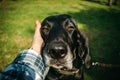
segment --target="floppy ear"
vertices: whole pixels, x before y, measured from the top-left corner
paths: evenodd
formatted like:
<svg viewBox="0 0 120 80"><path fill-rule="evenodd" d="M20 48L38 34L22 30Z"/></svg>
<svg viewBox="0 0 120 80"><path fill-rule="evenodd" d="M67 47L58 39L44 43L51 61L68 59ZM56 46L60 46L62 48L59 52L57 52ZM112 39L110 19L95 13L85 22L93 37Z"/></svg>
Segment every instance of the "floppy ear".
<svg viewBox="0 0 120 80"><path fill-rule="evenodd" d="M81 52L79 55L81 59L82 57L83 63L87 69L90 68L91 64L91 57L89 53L88 43L88 39L78 30L76 22L73 18L70 18L71 21L76 28L77 34L77 42L78 44L77 45L81 48L77 50L79 51L78 52ZM80 51L80 50L81 50L82 51Z"/></svg>
<svg viewBox="0 0 120 80"><path fill-rule="evenodd" d="M87 38L83 35L81 34L79 30L77 30L77 34L78 40L77 41L79 45L81 52L81 54L79 56L83 59L83 63L87 69L90 68L91 64L91 57L89 53L88 42Z"/></svg>

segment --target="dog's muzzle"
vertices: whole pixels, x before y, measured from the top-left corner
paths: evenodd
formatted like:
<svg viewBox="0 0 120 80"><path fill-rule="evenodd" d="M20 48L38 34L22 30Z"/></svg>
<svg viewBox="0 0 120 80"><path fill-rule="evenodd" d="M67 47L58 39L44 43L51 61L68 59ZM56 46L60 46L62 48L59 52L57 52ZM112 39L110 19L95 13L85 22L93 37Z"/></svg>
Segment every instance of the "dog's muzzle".
<svg viewBox="0 0 120 80"><path fill-rule="evenodd" d="M57 69L60 69L64 67L68 69L72 69L73 65L72 63L73 59L72 53L69 46L68 46L66 42L62 40L55 39L51 41L45 44L47 45L45 46L43 51L44 51L45 64L48 66L53 67Z"/></svg>
<svg viewBox="0 0 120 80"><path fill-rule="evenodd" d="M48 54L49 54L51 58L56 59L60 59L65 57L67 53L67 49L66 45L62 42L58 41L54 42L51 42L48 46Z"/></svg>

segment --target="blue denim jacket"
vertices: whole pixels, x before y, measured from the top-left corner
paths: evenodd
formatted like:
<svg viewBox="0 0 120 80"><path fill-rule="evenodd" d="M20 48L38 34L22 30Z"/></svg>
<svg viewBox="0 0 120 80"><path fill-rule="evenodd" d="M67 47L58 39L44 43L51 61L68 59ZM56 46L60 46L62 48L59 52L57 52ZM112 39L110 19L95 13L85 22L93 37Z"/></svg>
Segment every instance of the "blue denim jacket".
<svg viewBox="0 0 120 80"><path fill-rule="evenodd" d="M36 52L32 50L28 49L29 50L24 50L20 52L20 53L12 63L8 65L5 69L5 71L0 73L0 80L44 80L47 73L49 69L49 68L44 65L44 62L42 57Z"/></svg>

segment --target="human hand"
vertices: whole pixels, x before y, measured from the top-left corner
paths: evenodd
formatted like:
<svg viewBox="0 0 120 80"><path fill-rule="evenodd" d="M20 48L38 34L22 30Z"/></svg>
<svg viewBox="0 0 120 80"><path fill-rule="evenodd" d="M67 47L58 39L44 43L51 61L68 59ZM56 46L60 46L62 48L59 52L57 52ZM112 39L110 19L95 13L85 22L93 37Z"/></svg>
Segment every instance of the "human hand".
<svg viewBox="0 0 120 80"><path fill-rule="evenodd" d="M36 22L36 26L34 35L31 47L29 48L35 51L40 54L41 54L41 49L43 41L43 40L40 33L42 32L40 32L41 24L38 19Z"/></svg>

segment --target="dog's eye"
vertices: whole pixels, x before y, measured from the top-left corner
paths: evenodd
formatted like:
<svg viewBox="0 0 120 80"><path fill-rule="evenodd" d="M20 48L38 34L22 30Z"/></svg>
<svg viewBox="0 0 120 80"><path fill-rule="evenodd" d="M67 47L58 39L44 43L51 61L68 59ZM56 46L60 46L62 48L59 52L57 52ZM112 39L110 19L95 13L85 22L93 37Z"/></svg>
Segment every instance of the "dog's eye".
<svg viewBox="0 0 120 80"><path fill-rule="evenodd" d="M44 34L48 34L48 33L50 29L46 26L42 28L42 30Z"/></svg>
<svg viewBox="0 0 120 80"><path fill-rule="evenodd" d="M68 32L72 32L74 29L74 27L72 26L67 26L66 28Z"/></svg>

